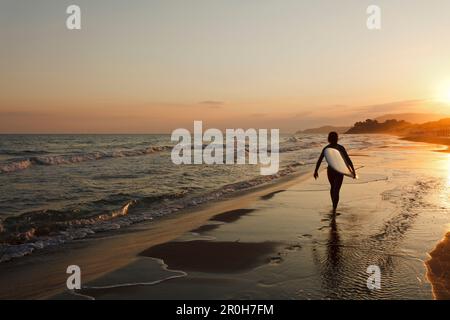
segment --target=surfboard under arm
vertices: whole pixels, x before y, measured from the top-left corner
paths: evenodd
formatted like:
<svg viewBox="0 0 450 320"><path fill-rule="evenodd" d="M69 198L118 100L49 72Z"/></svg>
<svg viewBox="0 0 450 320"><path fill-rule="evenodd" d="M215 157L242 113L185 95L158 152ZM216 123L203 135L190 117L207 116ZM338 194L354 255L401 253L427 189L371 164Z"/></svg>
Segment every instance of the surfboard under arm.
<svg viewBox="0 0 450 320"><path fill-rule="evenodd" d="M346 176L351 177L353 178L353 174L351 170L340 152L336 149L329 147L325 149L324 154L326 160L329 166L335 170L336 171Z"/></svg>

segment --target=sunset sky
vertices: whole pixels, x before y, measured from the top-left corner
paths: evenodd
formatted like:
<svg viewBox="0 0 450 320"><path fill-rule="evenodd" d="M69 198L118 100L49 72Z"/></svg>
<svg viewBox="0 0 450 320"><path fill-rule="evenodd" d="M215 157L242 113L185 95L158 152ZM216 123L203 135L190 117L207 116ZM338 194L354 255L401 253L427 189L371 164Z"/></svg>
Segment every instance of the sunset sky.
<svg viewBox="0 0 450 320"><path fill-rule="evenodd" d="M163 133L182 127L191 128L193 120L203 120L205 127L230 128L241 127L280 128L284 133L322 125L349 125L356 121L389 113L416 112L450 114L450 1L446 0L370 0L319 1L283 0L106 0L48 1L2 0L0 4L0 133ZM369 31L366 27L366 7L375 3L382 8L382 31ZM66 30L66 8L71 4L80 5L82 12L82 31Z"/></svg>

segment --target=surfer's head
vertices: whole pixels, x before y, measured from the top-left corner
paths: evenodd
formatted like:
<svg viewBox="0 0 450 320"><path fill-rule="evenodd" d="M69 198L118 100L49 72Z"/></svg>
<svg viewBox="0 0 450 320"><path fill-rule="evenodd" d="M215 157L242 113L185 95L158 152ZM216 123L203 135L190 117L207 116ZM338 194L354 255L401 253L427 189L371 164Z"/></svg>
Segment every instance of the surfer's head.
<svg viewBox="0 0 450 320"><path fill-rule="evenodd" d="M338 133L336 132L330 132L328 135L328 142L331 144L337 144L338 140Z"/></svg>

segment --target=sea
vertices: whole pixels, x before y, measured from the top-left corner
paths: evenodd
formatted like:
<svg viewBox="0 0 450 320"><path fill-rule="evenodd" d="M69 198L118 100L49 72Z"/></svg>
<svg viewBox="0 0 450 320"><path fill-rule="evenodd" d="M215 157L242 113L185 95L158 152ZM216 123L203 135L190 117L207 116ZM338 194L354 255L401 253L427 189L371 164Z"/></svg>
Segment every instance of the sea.
<svg viewBox="0 0 450 320"><path fill-rule="evenodd" d="M112 135L0 135L0 263L24 256L44 248L120 230L133 224L151 221L184 209L214 202L291 175L312 173L316 161L326 142L326 134L285 134L280 136L280 168L277 174L262 177L259 165L240 164L228 165L208 165L204 164L176 165L171 162L171 151L174 145L169 134ZM343 135L341 142L349 151L372 147L377 141L365 135Z"/></svg>

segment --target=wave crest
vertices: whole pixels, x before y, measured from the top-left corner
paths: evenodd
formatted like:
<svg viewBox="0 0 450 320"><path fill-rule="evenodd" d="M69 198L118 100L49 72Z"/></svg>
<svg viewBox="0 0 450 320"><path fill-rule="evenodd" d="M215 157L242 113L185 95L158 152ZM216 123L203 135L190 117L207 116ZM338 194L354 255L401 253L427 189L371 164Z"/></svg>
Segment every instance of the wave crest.
<svg viewBox="0 0 450 320"><path fill-rule="evenodd" d="M34 165L43 165L47 166L73 164L83 162L100 160L110 158L133 157L146 155L169 150L172 146L153 146L145 149L129 150L117 150L110 152L95 152L70 155L38 156L14 160L8 163L0 165L0 173L9 173L24 170Z"/></svg>

